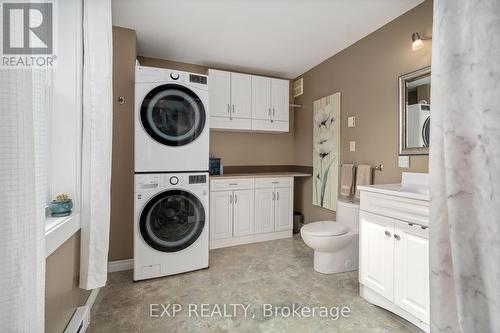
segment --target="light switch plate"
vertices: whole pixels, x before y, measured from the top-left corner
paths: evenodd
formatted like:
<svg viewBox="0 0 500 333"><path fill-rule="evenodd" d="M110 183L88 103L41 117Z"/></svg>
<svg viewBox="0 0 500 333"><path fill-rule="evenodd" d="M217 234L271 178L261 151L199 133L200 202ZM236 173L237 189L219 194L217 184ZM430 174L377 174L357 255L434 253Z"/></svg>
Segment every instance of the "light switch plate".
<svg viewBox="0 0 500 333"><path fill-rule="evenodd" d="M409 168L410 166L410 156L399 156L398 161L398 166L401 168Z"/></svg>
<svg viewBox="0 0 500 333"><path fill-rule="evenodd" d="M348 128L352 128L355 127L355 123L356 117L354 116L349 116L348 119Z"/></svg>
<svg viewBox="0 0 500 333"><path fill-rule="evenodd" d="M355 146L356 142L354 141L350 141L350 152L354 152L355 150Z"/></svg>

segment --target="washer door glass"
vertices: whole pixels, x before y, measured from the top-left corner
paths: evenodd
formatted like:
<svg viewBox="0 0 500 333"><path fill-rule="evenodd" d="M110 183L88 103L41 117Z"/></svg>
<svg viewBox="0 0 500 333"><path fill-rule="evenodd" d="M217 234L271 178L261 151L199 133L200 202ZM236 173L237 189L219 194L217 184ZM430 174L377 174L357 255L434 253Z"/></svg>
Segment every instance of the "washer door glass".
<svg viewBox="0 0 500 333"><path fill-rule="evenodd" d="M202 232L205 224L205 212L202 204L198 198L192 194L188 192L180 190L168 190L157 195L150 200L145 206L140 217L140 231L143 238L148 245L157 250L164 252L174 252L179 251L188 247L196 241Z"/></svg>
<svg viewBox="0 0 500 333"><path fill-rule="evenodd" d="M204 128L206 120L206 116L205 109L202 102L195 93L185 87L172 84L166 84L158 87L149 92L144 99L141 106L140 116L142 124L146 132L157 142L170 146L180 146L185 145L195 140L202 132Z"/></svg>

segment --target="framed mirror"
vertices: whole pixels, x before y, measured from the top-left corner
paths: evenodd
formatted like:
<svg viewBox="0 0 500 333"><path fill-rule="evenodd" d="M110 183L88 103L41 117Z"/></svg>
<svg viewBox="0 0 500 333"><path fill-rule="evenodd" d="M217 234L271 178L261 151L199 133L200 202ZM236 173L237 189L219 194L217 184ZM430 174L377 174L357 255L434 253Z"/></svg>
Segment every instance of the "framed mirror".
<svg viewBox="0 0 500 333"><path fill-rule="evenodd" d="M399 77L399 155L429 155L430 133L431 97L431 67L426 67Z"/></svg>

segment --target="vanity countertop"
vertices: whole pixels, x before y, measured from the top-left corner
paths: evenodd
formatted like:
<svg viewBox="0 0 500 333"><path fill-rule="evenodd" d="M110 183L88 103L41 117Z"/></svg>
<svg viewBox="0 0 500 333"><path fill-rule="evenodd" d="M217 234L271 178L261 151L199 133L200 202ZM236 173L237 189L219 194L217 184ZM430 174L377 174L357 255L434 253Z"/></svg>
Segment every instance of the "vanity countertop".
<svg viewBox="0 0 500 333"><path fill-rule="evenodd" d="M429 201L430 199L429 191L428 186L417 184L411 184L399 183L397 184L390 184L368 185L360 186L357 188L361 191L365 191L379 193L396 196L414 199L421 200Z"/></svg>
<svg viewBox="0 0 500 333"><path fill-rule="evenodd" d="M209 179L218 179L239 178L258 178L281 177L307 177L312 175L308 173L298 172L284 172L264 172L242 173L228 173L221 175L211 175Z"/></svg>

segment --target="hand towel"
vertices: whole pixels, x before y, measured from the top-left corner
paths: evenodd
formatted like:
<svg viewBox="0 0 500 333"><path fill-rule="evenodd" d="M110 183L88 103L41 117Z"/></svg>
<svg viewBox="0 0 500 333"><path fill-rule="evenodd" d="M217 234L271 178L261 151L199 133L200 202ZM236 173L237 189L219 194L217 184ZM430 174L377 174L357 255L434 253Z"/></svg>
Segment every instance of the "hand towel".
<svg viewBox="0 0 500 333"><path fill-rule="evenodd" d="M341 189L340 194L343 196L351 196L353 187L354 165L352 164L343 164L341 167Z"/></svg>
<svg viewBox="0 0 500 333"><path fill-rule="evenodd" d="M358 165L357 169L356 178L356 182L355 197L359 199L360 195L360 191L358 190L358 186L365 185L371 185L373 181L372 173L372 169L371 165Z"/></svg>

